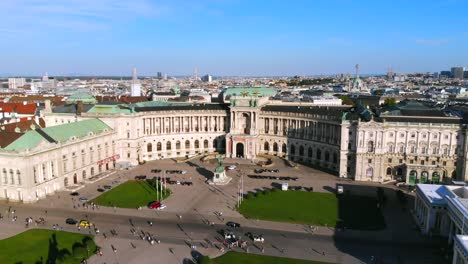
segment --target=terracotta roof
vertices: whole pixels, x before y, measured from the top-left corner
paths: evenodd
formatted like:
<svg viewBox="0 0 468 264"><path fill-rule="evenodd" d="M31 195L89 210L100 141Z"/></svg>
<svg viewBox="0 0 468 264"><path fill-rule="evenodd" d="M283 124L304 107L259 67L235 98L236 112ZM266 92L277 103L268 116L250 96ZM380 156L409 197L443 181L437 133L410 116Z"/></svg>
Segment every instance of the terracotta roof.
<svg viewBox="0 0 468 264"><path fill-rule="evenodd" d="M0 131L11 132L15 132L16 128L20 128L18 129L23 133L25 132L34 129L30 126L34 125L34 128L45 127L38 124L36 123L34 119L29 120L25 119L27 120L22 120L19 122L4 124L0 125ZM43 119L42 122L44 122ZM41 123L41 121L38 122Z"/></svg>
<svg viewBox="0 0 468 264"><path fill-rule="evenodd" d="M0 148L4 148L16 140L24 134L25 133L8 132L4 131L0 131Z"/></svg>
<svg viewBox="0 0 468 264"><path fill-rule="evenodd" d="M25 114L34 115L36 112L37 107L36 104L34 104L12 103L8 102L9 103L0 102L0 108L1 108L0 112L10 112L8 113L14 112L20 114Z"/></svg>

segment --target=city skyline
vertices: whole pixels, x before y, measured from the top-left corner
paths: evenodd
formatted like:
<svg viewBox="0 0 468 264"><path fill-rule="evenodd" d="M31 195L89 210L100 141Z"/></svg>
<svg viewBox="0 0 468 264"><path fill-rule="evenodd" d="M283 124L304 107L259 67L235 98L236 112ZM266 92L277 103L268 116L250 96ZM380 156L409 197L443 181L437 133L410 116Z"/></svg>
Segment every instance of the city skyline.
<svg viewBox="0 0 468 264"><path fill-rule="evenodd" d="M437 72L455 66L467 67L468 55L466 51L468 32L464 27L468 21L462 12L468 8L467 1L426 2L422 1L358 2L342 0L334 1L316 1L309 3L304 0L288 6L278 1L261 2L235 1L204 1L197 3L182 1L171 2L142 0L129 2L123 1L32 1L25 0L5 3L0 11L0 35L4 41L0 42L0 47L4 52L3 61L9 61L0 65L0 75L39 76L46 72L52 75L106 75L129 76L132 68L137 67L141 76L151 76L160 71L173 75L192 75L195 66L201 74L209 73L220 76L258 76L327 75L342 73L354 73L354 64L359 63L363 74L382 74L390 67L396 72Z"/></svg>

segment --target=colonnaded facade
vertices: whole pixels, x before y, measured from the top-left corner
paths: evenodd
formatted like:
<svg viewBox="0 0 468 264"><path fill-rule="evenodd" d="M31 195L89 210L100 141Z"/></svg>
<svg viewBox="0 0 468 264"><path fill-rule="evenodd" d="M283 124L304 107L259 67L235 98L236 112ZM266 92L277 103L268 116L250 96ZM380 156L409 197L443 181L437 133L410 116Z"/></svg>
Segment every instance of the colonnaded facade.
<svg viewBox="0 0 468 264"><path fill-rule="evenodd" d="M118 167L134 166L146 161L206 153L220 152L231 158L255 159L259 155L278 156L321 169L336 175L362 181L384 182L390 180L401 180L410 183L428 183L447 182L451 179L465 181L466 174L467 133L461 117L452 115L441 109L432 110L428 116L420 113L430 111L418 103L405 103L392 109L383 109L381 113L370 114L369 110L348 106L316 106L304 103L279 103L268 99L272 92L263 88L259 91L255 88L244 88L241 96L232 92L227 96L223 95L223 103L203 104L175 103L156 101L132 104L75 104L53 107L48 103L42 113L46 126L45 130L58 127L69 131L68 127L88 120L98 120L107 126L106 131L97 133L92 129L93 136L81 135L77 138L88 143L76 144L72 139L50 140L47 134L37 132L44 145L18 149L11 145L0 150L0 170L19 172L24 179L19 185L17 181L0 181L0 198L32 202L50 192L86 182L86 176L97 174ZM40 172L42 164L51 164L53 159L57 172L56 177L42 182L34 180L34 167ZM92 146L108 146L99 156L88 157ZM48 155L48 149L54 149L58 154ZM34 162L25 161L29 156ZM22 164L14 168L11 164Z"/></svg>

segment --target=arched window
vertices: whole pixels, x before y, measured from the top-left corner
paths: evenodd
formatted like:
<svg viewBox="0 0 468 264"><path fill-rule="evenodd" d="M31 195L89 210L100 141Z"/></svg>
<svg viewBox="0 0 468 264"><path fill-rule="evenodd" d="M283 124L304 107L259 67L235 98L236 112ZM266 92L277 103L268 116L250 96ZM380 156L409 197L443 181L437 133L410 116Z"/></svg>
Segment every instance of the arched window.
<svg viewBox="0 0 468 264"><path fill-rule="evenodd" d="M266 142L264 144L264 149L265 151L269 151L269 144L270 143Z"/></svg>
<svg viewBox="0 0 468 264"><path fill-rule="evenodd" d="M399 153L404 153L404 145L402 144L400 145L399 146Z"/></svg>
<svg viewBox="0 0 468 264"><path fill-rule="evenodd" d="M374 150L374 143L373 141L369 141L367 145L367 148L368 152L373 152Z"/></svg>
<svg viewBox="0 0 468 264"><path fill-rule="evenodd" d="M287 153L287 146L284 142L282 146L282 151L283 153Z"/></svg>
<svg viewBox="0 0 468 264"><path fill-rule="evenodd" d="M10 170L10 184L14 185L13 184L15 183L14 178L14 172L11 168Z"/></svg>
<svg viewBox="0 0 468 264"><path fill-rule="evenodd" d="M393 144L389 144L388 147L388 151L389 153L393 153L394 151L394 145Z"/></svg>
<svg viewBox="0 0 468 264"><path fill-rule="evenodd" d="M17 177L17 184L20 185L22 184L20 171L18 170L16 171Z"/></svg>
<svg viewBox="0 0 468 264"><path fill-rule="evenodd" d="M278 152L278 144L275 142L273 145L273 150L274 152Z"/></svg>
<svg viewBox="0 0 468 264"><path fill-rule="evenodd" d="M68 185L68 178L64 178L64 186L67 187Z"/></svg>
<svg viewBox="0 0 468 264"><path fill-rule="evenodd" d="M218 141L219 140L215 139L213 141L213 148L217 149L218 147Z"/></svg>
<svg viewBox="0 0 468 264"><path fill-rule="evenodd" d="M329 153L327 150L325 153L325 161L328 162L329 160Z"/></svg>
<svg viewBox="0 0 468 264"><path fill-rule="evenodd" d="M94 174L94 167L91 167L90 173L92 177Z"/></svg>
<svg viewBox="0 0 468 264"><path fill-rule="evenodd" d="M199 140L195 140L195 143L194 144L196 149L198 149L200 147L199 144Z"/></svg>
<svg viewBox="0 0 468 264"><path fill-rule="evenodd" d="M207 149L208 147L208 143L209 145L208 140L204 140L204 148Z"/></svg>
<svg viewBox="0 0 468 264"><path fill-rule="evenodd" d="M161 142L158 142L157 145L157 151L161 151L162 150L162 146Z"/></svg>
<svg viewBox="0 0 468 264"><path fill-rule="evenodd" d="M290 148L290 154L291 156L295 155L295 145L291 145Z"/></svg>
<svg viewBox="0 0 468 264"><path fill-rule="evenodd" d="M7 170L5 169L3 169L2 173L3 171L3 184L7 184L8 183L7 176Z"/></svg>
<svg viewBox="0 0 468 264"><path fill-rule="evenodd" d="M422 154L427 154L427 147L426 146L422 146L421 151Z"/></svg>
<svg viewBox="0 0 468 264"><path fill-rule="evenodd" d="M147 152L150 152L148 153L152 152L152 145L153 144L149 143L147 145Z"/></svg>
<svg viewBox="0 0 468 264"><path fill-rule="evenodd" d="M181 146L181 145L180 141L176 141L176 150L180 150Z"/></svg>
<svg viewBox="0 0 468 264"><path fill-rule="evenodd" d="M170 141L167 141L166 146L166 150L171 150L172 146L172 145Z"/></svg>
<svg viewBox="0 0 468 264"><path fill-rule="evenodd" d="M389 168L387 168L386 173L387 175L391 175L392 174L392 170L389 166Z"/></svg>
<svg viewBox="0 0 468 264"><path fill-rule="evenodd" d="M309 147L308 150L308 157L311 158L312 158L313 154L313 152L312 147Z"/></svg>
<svg viewBox="0 0 468 264"><path fill-rule="evenodd" d="M85 179L86 179L86 170L83 170L82 173L82 178Z"/></svg>
<svg viewBox="0 0 468 264"><path fill-rule="evenodd" d="M366 170L366 176L368 177L372 177L373 175L373 168L372 167L368 167Z"/></svg>
<svg viewBox="0 0 468 264"><path fill-rule="evenodd" d="M336 152L334 153L333 154L333 163L335 163L335 165L338 161L338 156Z"/></svg>
<svg viewBox="0 0 468 264"><path fill-rule="evenodd" d="M416 152L416 148L413 144L411 147L410 145L410 153L413 154Z"/></svg>
<svg viewBox="0 0 468 264"><path fill-rule="evenodd" d="M299 154L300 156L304 156L304 147L301 145L299 148Z"/></svg>
<svg viewBox="0 0 468 264"><path fill-rule="evenodd" d="M321 159L321 150L319 149L317 149L316 154L316 159L319 160Z"/></svg>
<svg viewBox="0 0 468 264"><path fill-rule="evenodd" d="M399 176L403 175L403 171L402 168L398 168L397 171L397 175Z"/></svg>
<svg viewBox="0 0 468 264"><path fill-rule="evenodd" d="M190 149L190 142L191 141L187 140L185 142L185 149Z"/></svg>

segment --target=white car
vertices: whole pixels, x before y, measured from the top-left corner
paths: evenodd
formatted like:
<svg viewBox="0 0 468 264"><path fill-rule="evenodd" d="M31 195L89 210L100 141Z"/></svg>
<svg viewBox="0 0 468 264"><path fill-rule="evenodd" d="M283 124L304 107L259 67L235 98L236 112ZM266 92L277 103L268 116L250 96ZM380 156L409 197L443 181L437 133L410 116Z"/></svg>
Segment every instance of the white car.
<svg viewBox="0 0 468 264"><path fill-rule="evenodd" d="M227 239L235 239L235 234L233 232L229 231L225 231L224 234L224 238Z"/></svg>
<svg viewBox="0 0 468 264"><path fill-rule="evenodd" d="M338 187L337 185L337 193L339 194L343 194L344 193L344 189L343 186L339 185Z"/></svg>
<svg viewBox="0 0 468 264"><path fill-rule="evenodd" d="M235 170L237 168L236 165L230 165L226 168L229 170Z"/></svg>
<svg viewBox="0 0 468 264"><path fill-rule="evenodd" d="M259 235L261 236L254 236L253 238L254 242L259 242L263 243L264 241L264 240L263 236Z"/></svg>
<svg viewBox="0 0 468 264"><path fill-rule="evenodd" d="M166 208L167 206L165 204L161 204L158 208L155 209L158 210L162 210Z"/></svg>
<svg viewBox="0 0 468 264"><path fill-rule="evenodd" d="M187 172L186 170L183 170L179 173L184 174L188 173Z"/></svg>

